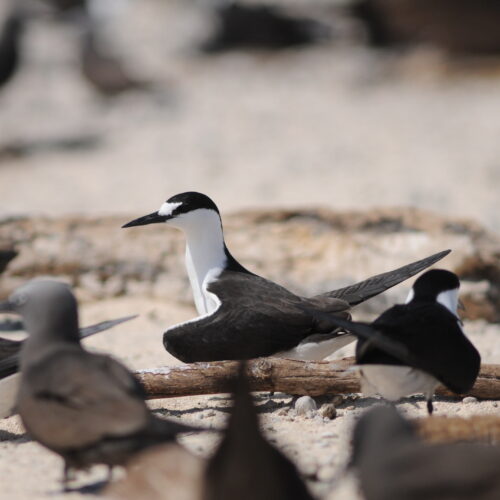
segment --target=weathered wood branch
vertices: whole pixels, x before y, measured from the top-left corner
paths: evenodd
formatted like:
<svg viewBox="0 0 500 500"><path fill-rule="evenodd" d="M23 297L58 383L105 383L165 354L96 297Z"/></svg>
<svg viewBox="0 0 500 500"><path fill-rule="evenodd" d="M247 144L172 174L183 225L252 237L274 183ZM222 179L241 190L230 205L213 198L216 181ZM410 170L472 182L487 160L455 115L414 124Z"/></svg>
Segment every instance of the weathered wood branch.
<svg viewBox="0 0 500 500"><path fill-rule="evenodd" d="M247 362L247 371L252 391L267 391L282 392L288 394L317 396L330 394L355 393L360 391L359 381L356 372L348 369L353 366L354 358L348 358L327 362L300 361L276 358L260 358ZM238 361L220 361L220 362L198 363L140 371L136 373L145 388L150 399L222 393L229 392L228 380L236 373ZM466 394L482 399L500 399L500 365L482 365L480 374L472 390ZM440 386L435 393L447 397L464 397L455 394Z"/></svg>
<svg viewBox="0 0 500 500"><path fill-rule="evenodd" d="M434 415L431 417L414 419L413 421L416 425L420 436L429 443L444 443L468 441L480 441L489 444L496 444L500 443L500 417L496 415L475 415L467 418L461 417L438 416Z"/></svg>

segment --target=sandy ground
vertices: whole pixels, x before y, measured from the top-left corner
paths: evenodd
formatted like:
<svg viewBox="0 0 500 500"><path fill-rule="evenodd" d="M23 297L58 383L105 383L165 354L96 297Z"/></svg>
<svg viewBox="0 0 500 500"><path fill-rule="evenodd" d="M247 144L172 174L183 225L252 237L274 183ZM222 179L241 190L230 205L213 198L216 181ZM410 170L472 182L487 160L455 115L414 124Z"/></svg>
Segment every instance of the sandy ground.
<svg viewBox="0 0 500 500"><path fill-rule="evenodd" d="M500 230L498 202L500 143L500 88L496 78L479 74L446 76L439 68L437 55L419 55L409 64L336 42L315 49L271 55L257 54L232 54L204 59L192 49L208 30L203 9L194 2L138 1L120 16L120 25L109 26L133 70L154 78L159 88L153 95L126 95L113 102L104 102L79 79L75 58L76 31L53 23L38 23L26 34L27 62L13 84L0 93L0 144L16 141L36 141L95 133L101 142L95 149L80 153L46 150L20 159L4 157L0 159L0 216L16 214L122 213L142 215L156 209L165 198L183 190L198 190L211 194L225 212L242 207L325 204L337 208L369 207L376 205L411 205L473 218L495 230ZM331 480L345 463L353 421L374 400L348 399L341 405L337 419L326 422L318 416L308 418L277 414L279 407L289 408L289 398L278 395L261 411L265 433L296 461L307 476L321 479L310 484L321 498L327 498ZM133 312L141 312L141 318L87 342L90 347L112 353L135 369L175 363L160 345L161 333L167 326L194 316L194 309L171 302L123 298L84 305L82 315L83 324ZM60 495L61 460L26 438L16 416L0 422L0 499L87 498L79 493ZM218 396L155 401L150 405L165 414L216 425L224 420L226 399ZM471 322L465 326L487 362L500 362L497 326ZM497 412L497 402L462 403L437 400L437 413L466 415ZM205 456L214 445L214 438L187 438L185 443L195 452ZM408 415L425 415L423 400L416 397L400 405ZM96 470L81 483L99 479L104 471ZM357 497L353 492L336 496L345 500Z"/></svg>

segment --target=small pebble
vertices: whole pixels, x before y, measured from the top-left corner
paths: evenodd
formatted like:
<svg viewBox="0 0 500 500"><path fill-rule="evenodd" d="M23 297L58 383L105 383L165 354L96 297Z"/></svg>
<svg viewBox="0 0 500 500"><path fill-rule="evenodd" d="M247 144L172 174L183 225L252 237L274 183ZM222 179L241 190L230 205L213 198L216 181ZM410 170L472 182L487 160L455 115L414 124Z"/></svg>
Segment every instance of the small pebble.
<svg viewBox="0 0 500 500"><path fill-rule="evenodd" d="M327 433L325 433L320 436L321 439L330 439L338 437L338 435L337 433L329 432Z"/></svg>
<svg viewBox="0 0 500 500"><path fill-rule="evenodd" d="M316 402L309 396L303 396L296 400L294 407L298 415L304 415L310 411L316 410L317 408Z"/></svg>
<svg viewBox="0 0 500 500"><path fill-rule="evenodd" d="M476 397L469 396L462 399L462 402L467 404L470 403L474 403L478 401Z"/></svg>
<svg viewBox="0 0 500 500"><path fill-rule="evenodd" d="M337 407L343 404L344 400L344 397L341 395L336 395L331 399L330 403L336 407Z"/></svg>
<svg viewBox="0 0 500 500"><path fill-rule="evenodd" d="M353 405L347 407L344 409L349 410L354 410L355 408L355 406L351 406Z"/></svg>
<svg viewBox="0 0 500 500"><path fill-rule="evenodd" d="M319 411L319 414L327 419L334 419L337 415L337 411L335 405L330 403L331 404L326 404L322 405Z"/></svg>
<svg viewBox="0 0 500 500"><path fill-rule="evenodd" d="M282 409L278 410L277 415L281 416L285 416L288 415L288 409L286 408L280 408Z"/></svg>

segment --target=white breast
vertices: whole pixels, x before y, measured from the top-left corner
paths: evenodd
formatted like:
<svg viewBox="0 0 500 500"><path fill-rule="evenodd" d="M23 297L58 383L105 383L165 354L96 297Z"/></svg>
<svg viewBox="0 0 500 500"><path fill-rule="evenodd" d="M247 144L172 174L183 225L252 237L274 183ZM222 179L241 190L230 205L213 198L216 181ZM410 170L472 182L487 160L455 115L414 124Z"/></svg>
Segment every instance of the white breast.
<svg viewBox="0 0 500 500"><path fill-rule="evenodd" d="M0 418L6 418L13 414L13 410L16 402L20 381L20 373L16 373L11 375L0 380Z"/></svg>
<svg viewBox="0 0 500 500"><path fill-rule="evenodd" d="M423 393L427 398L431 397L435 389L439 383L436 378L429 374L417 369L406 366L381 365L373 364L366 364L359 367L361 382L361 390L364 395L369 397L377 394L390 401L396 401L402 398L410 395Z"/></svg>

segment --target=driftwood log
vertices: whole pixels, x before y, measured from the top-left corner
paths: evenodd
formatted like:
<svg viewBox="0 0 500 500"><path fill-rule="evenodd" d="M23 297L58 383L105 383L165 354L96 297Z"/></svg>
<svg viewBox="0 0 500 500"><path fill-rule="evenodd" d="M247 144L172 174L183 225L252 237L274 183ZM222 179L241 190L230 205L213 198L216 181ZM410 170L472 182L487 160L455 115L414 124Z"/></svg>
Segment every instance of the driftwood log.
<svg viewBox="0 0 500 500"><path fill-rule="evenodd" d="M355 393L360 391L358 376L354 370L348 370L354 365L354 358L348 358L327 362L300 361L276 358L260 358L247 362L247 373L252 391L263 391L282 392L288 394L318 396L332 394ZM229 392L228 380L237 372L238 362L234 361L219 361L221 362L199 363L139 371L136 374L145 388L149 399L212 394ZM458 396L440 385L435 394L446 397L459 398L468 395L483 399L500 399L500 365L484 364L473 388L466 394Z"/></svg>
<svg viewBox="0 0 500 500"><path fill-rule="evenodd" d="M424 440L430 443L448 443L468 441L478 441L488 444L496 444L500 443L500 416L494 415L474 415L469 417L443 416L438 416L434 415L431 417L415 419L411 421L416 425L418 433Z"/></svg>

